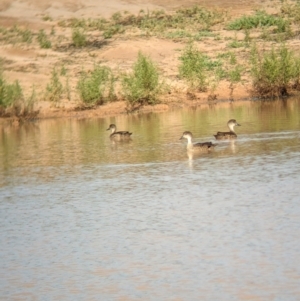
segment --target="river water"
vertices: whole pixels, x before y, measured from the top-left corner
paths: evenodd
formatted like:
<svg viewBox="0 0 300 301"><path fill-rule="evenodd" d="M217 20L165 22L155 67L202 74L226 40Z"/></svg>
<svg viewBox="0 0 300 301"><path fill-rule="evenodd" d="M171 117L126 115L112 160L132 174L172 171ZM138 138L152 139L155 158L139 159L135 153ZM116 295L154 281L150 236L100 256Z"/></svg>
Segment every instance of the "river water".
<svg viewBox="0 0 300 301"><path fill-rule="evenodd" d="M246 102L177 110L166 112L98 119L54 119L25 124L18 127L6 126L1 128L0 145L0 214L1 236L0 259L0 300L213 300L277 300L300 300L300 99L290 99L286 101L264 102ZM186 151L186 142L179 140L184 130L192 131L195 141L214 141L213 133L226 130L226 122L234 117L242 125L236 129L238 137L235 142L220 141L213 152L191 156ZM115 123L119 130L133 131L132 140L126 143L112 142L106 129L110 123Z"/></svg>

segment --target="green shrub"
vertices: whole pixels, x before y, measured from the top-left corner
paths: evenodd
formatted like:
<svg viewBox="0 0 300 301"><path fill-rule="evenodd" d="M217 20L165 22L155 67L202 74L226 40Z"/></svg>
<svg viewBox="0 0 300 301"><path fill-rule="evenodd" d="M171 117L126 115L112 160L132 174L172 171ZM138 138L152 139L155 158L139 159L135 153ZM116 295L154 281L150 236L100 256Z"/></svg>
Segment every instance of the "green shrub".
<svg viewBox="0 0 300 301"><path fill-rule="evenodd" d="M23 98L23 94L21 86L20 86L18 81L15 81L15 82L11 84L6 81L3 74L2 60L0 58L0 106L2 109L6 109L8 107L12 105L17 101Z"/></svg>
<svg viewBox="0 0 300 301"><path fill-rule="evenodd" d="M31 95L27 98L23 97L18 101L14 102L13 106L8 110L7 111L7 115L14 116L18 117L19 121L31 120L34 119L38 115L39 111L34 109L34 105L36 101L36 95L34 87L32 87Z"/></svg>
<svg viewBox="0 0 300 301"><path fill-rule="evenodd" d="M251 72L253 83L253 93L260 97L278 97L287 95L290 87L299 80L299 58L295 57L294 53L290 51L284 44L275 49L274 47L268 51L259 52L255 44L252 48L251 55Z"/></svg>
<svg viewBox="0 0 300 301"><path fill-rule="evenodd" d="M137 60L133 67L133 72L129 75L124 75L122 81L123 92L125 97L132 106L136 104L142 105L145 104L154 104L158 102L158 96L162 91L163 85L160 81L158 67L154 64L150 58L145 56L140 52Z"/></svg>
<svg viewBox="0 0 300 301"><path fill-rule="evenodd" d="M180 56L181 63L179 67L179 72L180 76L186 79L192 89L197 89L201 91L207 91L207 76L206 71L207 63L207 57L205 56L199 51L195 48L193 44L189 44L185 49L181 57Z"/></svg>
<svg viewBox="0 0 300 301"><path fill-rule="evenodd" d="M107 67L97 65L93 68L95 69L89 73L83 71L78 82L77 87L82 101L86 104L91 105L102 104L106 101L110 101L115 99L116 97L114 90L114 85L115 79L110 69Z"/></svg>
<svg viewBox="0 0 300 301"><path fill-rule="evenodd" d="M297 90L300 90L300 57L296 57L294 63L295 63L294 68L294 75L292 87Z"/></svg>
<svg viewBox="0 0 300 301"><path fill-rule="evenodd" d="M51 16L47 15L44 15L42 18L43 21L52 21L53 20Z"/></svg>
<svg viewBox="0 0 300 301"><path fill-rule="evenodd" d="M228 71L228 78L230 82L230 83L235 84L233 83L237 83L241 81L241 74L243 70L242 66L238 65L235 65L232 69Z"/></svg>
<svg viewBox="0 0 300 301"><path fill-rule="evenodd" d="M235 65L237 62L236 56L235 53L231 52L230 51L229 60L229 61L231 65Z"/></svg>
<svg viewBox="0 0 300 301"><path fill-rule="evenodd" d="M8 83L4 78L1 64L2 64L0 59L0 116L15 116L19 118L26 119L36 118L38 111L34 111L35 92L33 88L32 93L29 98L25 98L21 87L18 81L12 83Z"/></svg>
<svg viewBox="0 0 300 301"><path fill-rule="evenodd" d="M13 82L15 83L10 84L6 82L2 76L0 78L0 107L5 108L6 108L14 104L15 102L20 100L23 96L22 89L18 81Z"/></svg>
<svg viewBox="0 0 300 301"><path fill-rule="evenodd" d="M52 72L52 74L50 82L47 86L46 89L46 99L50 101L57 102L61 99L63 92L64 91L63 86L60 80L59 75L55 68L54 68Z"/></svg>
<svg viewBox="0 0 300 301"><path fill-rule="evenodd" d="M283 3L281 7L281 13L292 19L292 21L299 25L300 22L300 2L298 1L295 2L297 3L292 3L287 1L283 1Z"/></svg>
<svg viewBox="0 0 300 301"><path fill-rule="evenodd" d="M86 35L84 31L79 29L80 28L75 28L72 33L72 40L75 47L82 47L86 46L87 42Z"/></svg>
<svg viewBox="0 0 300 301"><path fill-rule="evenodd" d="M231 30L252 29L252 28L265 27L276 26L278 32L285 32L289 27L289 22L281 17L279 17L267 14L265 11L257 11L254 15L248 16L243 16L240 18L233 21L227 25L227 29Z"/></svg>
<svg viewBox="0 0 300 301"><path fill-rule="evenodd" d="M38 39L39 44L41 48L45 48L46 49L51 48L51 42L48 38L46 34L42 28L39 32L37 39Z"/></svg>
<svg viewBox="0 0 300 301"><path fill-rule="evenodd" d="M250 30L249 29L245 29L244 32L244 40L245 44L247 44L248 45L251 41Z"/></svg>

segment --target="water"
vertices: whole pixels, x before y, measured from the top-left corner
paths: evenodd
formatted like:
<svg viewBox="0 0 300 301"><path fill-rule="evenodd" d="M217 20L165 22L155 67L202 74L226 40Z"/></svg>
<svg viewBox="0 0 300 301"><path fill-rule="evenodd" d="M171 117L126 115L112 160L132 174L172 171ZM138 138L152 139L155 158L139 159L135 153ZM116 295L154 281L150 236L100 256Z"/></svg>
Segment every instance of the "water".
<svg viewBox="0 0 300 301"><path fill-rule="evenodd" d="M0 300L231 300L300 300L300 243L299 237L300 219L300 100L292 99L285 102L219 104L213 107L179 110L156 114L121 116L114 118L82 120L46 120L18 127L6 126L1 129L0 144L0 218L1 232L0 263ZM226 121L234 117L242 126L237 128L238 139L234 142L220 141L213 153L188 156L184 142L178 140L184 130L192 131L196 141L214 141L213 134L219 130L226 130ZM119 129L133 131L133 140L127 143L111 143L105 130L110 123L116 123Z"/></svg>

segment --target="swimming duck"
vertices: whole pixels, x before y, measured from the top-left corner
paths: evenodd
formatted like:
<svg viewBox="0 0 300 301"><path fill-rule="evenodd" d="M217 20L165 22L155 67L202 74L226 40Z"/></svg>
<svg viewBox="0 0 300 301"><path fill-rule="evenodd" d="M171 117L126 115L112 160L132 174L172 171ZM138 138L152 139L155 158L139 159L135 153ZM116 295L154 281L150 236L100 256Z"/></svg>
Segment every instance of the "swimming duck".
<svg viewBox="0 0 300 301"><path fill-rule="evenodd" d="M193 136L191 132L189 131L185 131L180 139L180 140L185 138L186 140L187 138L187 150L198 151L208 151L213 149L216 145L211 142L195 143L194 145L192 142Z"/></svg>
<svg viewBox="0 0 300 301"><path fill-rule="evenodd" d="M130 139L132 134L131 132L125 131L116 131L117 129L115 124L110 124L109 128L106 130L111 130L111 133L110 138L113 139L121 140Z"/></svg>
<svg viewBox="0 0 300 301"><path fill-rule="evenodd" d="M235 125L236 126L240 126L235 119L230 119L227 124L227 125L230 130L229 132L217 132L217 134L213 136L218 140L227 139L233 139L237 138L237 136L234 130Z"/></svg>

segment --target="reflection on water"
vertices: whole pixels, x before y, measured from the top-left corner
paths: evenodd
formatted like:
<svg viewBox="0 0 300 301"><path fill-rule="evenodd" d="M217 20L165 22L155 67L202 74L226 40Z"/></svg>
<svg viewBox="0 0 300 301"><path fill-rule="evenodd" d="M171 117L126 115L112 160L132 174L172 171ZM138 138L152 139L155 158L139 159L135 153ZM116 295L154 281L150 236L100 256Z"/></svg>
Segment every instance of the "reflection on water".
<svg viewBox="0 0 300 301"><path fill-rule="evenodd" d="M5 127L1 129L0 143L1 249L0 298L7 300L299 300L300 292L299 242L300 214L300 150L300 100L281 102L220 104L215 106L156 114L122 116L114 118L83 120L47 120L18 127ZM237 141L220 141L213 152L201 154L191 154L186 151L186 144L178 140L185 129L193 132L196 141L215 141L212 135L216 132L226 130L226 123L231 118L236 118L242 126L237 128ZM110 123L116 123L119 130L129 130L133 132L132 140L124 142L111 141L106 130Z"/></svg>

